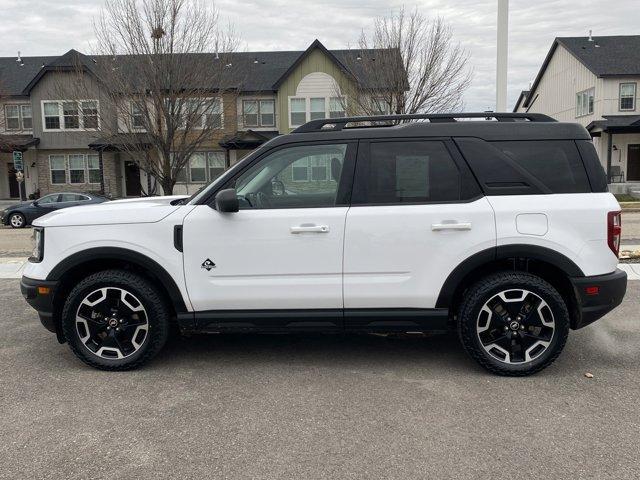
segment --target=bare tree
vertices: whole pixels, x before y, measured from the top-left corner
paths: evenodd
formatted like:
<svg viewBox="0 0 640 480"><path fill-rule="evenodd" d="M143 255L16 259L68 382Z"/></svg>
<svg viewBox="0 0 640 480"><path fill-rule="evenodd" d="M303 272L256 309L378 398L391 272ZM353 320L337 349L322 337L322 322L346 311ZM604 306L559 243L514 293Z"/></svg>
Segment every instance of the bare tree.
<svg viewBox="0 0 640 480"><path fill-rule="evenodd" d="M171 194L180 174L195 151L209 143L221 132L225 109L235 103L233 82L234 76L231 55L238 43L231 28L221 28L217 11L211 1L199 0L108 0L104 10L94 26L97 40L96 54L89 57L78 55L75 67L77 77L72 83L81 112L85 107L80 99L97 98L87 94L97 89L100 100L100 112L88 112L99 117L99 133L107 148L116 149L138 162L141 168L161 185L165 194ZM65 80L63 88L68 96L69 82Z"/></svg>
<svg viewBox="0 0 640 480"><path fill-rule="evenodd" d="M468 53L453 39L451 27L441 18L429 19L416 10L408 14L403 7L400 11L388 17L376 18L372 34L362 33L356 54L348 57L346 67L361 81L354 82L347 93L345 108L350 114L361 114L374 115L384 113L409 114L418 113L452 112L463 109L462 95L471 82L472 73L468 66Z"/></svg>

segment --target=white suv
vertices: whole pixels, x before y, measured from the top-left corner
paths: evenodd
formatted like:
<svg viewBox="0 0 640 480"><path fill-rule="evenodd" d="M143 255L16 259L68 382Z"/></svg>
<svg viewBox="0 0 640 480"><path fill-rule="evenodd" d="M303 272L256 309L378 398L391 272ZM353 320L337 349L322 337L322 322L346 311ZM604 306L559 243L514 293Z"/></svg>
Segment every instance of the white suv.
<svg viewBox="0 0 640 480"><path fill-rule="evenodd" d="M444 332L456 329L466 351L486 369L502 375L527 375L545 368L560 354L570 330L590 324L620 304L626 289L626 274L617 269L620 234L620 211L586 130L577 124L558 123L540 114L491 114L496 121L486 121L484 113L316 120L268 142L192 198L159 197L125 200L54 212L35 221L36 247L20 283L24 297L38 312L42 323L89 365L106 370L127 370L141 365L159 352L176 324L182 332L283 332L306 331L343 332ZM457 121L460 116L482 121Z"/></svg>

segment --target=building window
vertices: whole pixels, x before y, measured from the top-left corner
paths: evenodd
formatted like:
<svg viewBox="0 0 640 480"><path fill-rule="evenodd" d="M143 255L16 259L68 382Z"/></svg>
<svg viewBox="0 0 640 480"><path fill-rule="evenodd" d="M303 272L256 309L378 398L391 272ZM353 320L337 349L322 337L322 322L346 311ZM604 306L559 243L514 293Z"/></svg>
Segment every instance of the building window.
<svg viewBox="0 0 640 480"><path fill-rule="evenodd" d="M97 101L82 101L81 104L82 114L83 128L88 129L97 129L99 124L98 119L98 108Z"/></svg>
<svg viewBox="0 0 640 480"><path fill-rule="evenodd" d="M80 101L43 101L43 110L44 130L97 130L99 127L99 104L97 100L84 100Z"/></svg>
<svg viewBox="0 0 640 480"><path fill-rule="evenodd" d="M303 124L307 121L306 106L306 98L290 98L290 126L299 126Z"/></svg>
<svg viewBox="0 0 640 480"><path fill-rule="evenodd" d="M213 181L225 171L225 152L208 152L208 169L209 181Z"/></svg>
<svg viewBox="0 0 640 480"><path fill-rule="evenodd" d="M64 117L64 129L80 129L80 119L79 110L77 102L66 102L62 104L63 115Z"/></svg>
<svg viewBox="0 0 640 480"><path fill-rule="evenodd" d="M329 118L341 118L345 117L345 97L315 97L311 98L290 98L290 126L293 127L299 126L310 120Z"/></svg>
<svg viewBox="0 0 640 480"><path fill-rule="evenodd" d="M32 129L32 120L31 107L30 105L12 104L7 104L5 107L6 130L28 130Z"/></svg>
<svg viewBox="0 0 640 480"><path fill-rule="evenodd" d="M32 112L31 105L21 105L20 107L22 123L22 128L26 130L32 129Z"/></svg>
<svg viewBox="0 0 640 480"><path fill-rule="evenodd" d="M260 106L260 126L275 126L275 100L260 100L259 104Z"/></svg>
<svg viewBox="0 0 640 480"><path fill-rule="evenodd" d="M81 154L70 154L69 157L69 182L72 184L78 184L85 183L85 156Z"/></svg>
<svg viewBox="0 0 640 480"><path fill-rule="evenodd" d="M6 130L20 130L20 110L18 105L5 105Z"/></svg>
<svg viewBox="0 0 640 480"><path fill-rule="evenodd" d="M275 100L243 100L242 104L243 114L243 125L246 127L260 127L275 126Z"/></svg>
<svg viewBox="0 0 640 480"><path fill-rule="evenodd" d="M619 106L619 110L624 111L631 111L635 110L636 83L621 83L619 87L619 95L620 101Z"/></svg>
<svg viewBox="0 0 640 480"><path fill-rule="evenodd" d="M326 108L325 103L325 98L324 97L320 98L310 98L310 120L314 120L321 119L325 118L325 112Z"/></svg>
<svg viewBox="0 0 640 480"><path fill-rule="evenodd" d="M50 155L49 159L51 178L51 184L66 184L66 163L64 155Z"/></svg>
<svg viewBox="0 0 640 480"><path fill-rule="evenodd" d="M88 154L87 157L87 161L88 177L89 183L97 184L101 183L101 179L99 162L99 158L98 154Z"/></svg>
<svg viewBox="0 0 640 480"><path fill-rule="evenodd" d="M259 118L258 109L259 109L257 100L243 100L243 106L244 126L249 127L254 127L258 126L258 116Z"/></svg>
<svg viewBox="0 0 640 480"><path fill-rule="evenodd" d="M192 183L206 183L206 154L203 152L196 152L191 156L189 161L190 179Z"/></svg>
<svg viewBox="0 0 640 480"><path fill-rule="evenodd" d="M594 95L596 89L593 88L580 92L576 94L576 117L593 114L594 110Z"/></svg>
<svg viewBox="0 0 640 480"><path fill-rule="evenodd" d="M196 129L201 129L208 128L219 129L223 127L223 115L222 100L218 98L192 98L185 101L183 107L184 116L183 114L182 129L188 125Z"/></svg>
<svg viewBox="0 0 640 480"><path fill-rule="evenodd" d="M145 130L145 121L143 111L139 104L133 102L129 105L131 105L131 127L134 129L140 129Z"/></svg>
<svg viewBox="0 0 640 480"><path fill-rule="evenodd" d="M344 97L331 97L330 100L329 118L341 118L345 117L344 102L345 101Z"/></svg>
<svg viewBox="0 0 640 480"><path fill-rule="evenodd" d="M225 156L224 152L211 152L194 152L185 166L176 174L176 183L207 183L213 181L225 170Z"/></svg>

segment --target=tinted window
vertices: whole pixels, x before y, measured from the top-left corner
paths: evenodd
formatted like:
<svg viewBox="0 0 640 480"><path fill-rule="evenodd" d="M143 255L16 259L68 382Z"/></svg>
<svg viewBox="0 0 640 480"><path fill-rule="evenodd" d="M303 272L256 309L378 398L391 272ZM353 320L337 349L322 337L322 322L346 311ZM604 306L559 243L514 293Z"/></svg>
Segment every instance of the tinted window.
<svg viewBox="0 0 640 480"><path fill-rule="evenodd" d="M226 188L235 187L239 196L241 209L316 207L328 207L335 206L344 164L348 148L348 144L333 144L329 145L312 145L283 148L263 158L256 164L240 175Z"/></svg>
<svg viewBox="0 0 640 480"><path fill-rule="evenodd" d="M591 190L584 166L580 157L574 141L510 141L508 142L491 142L500 150L528 173L545 185L553 193L575 193L590 192Z"/></svg>
<svg viewBox="0 0 640 480"><path fill-rule="evenodd" d="M386 204L442 202L460 200L461 175L455 163L444 144L438 141L413 141L411 142L371 142L368 158L359 158L354 189L353 203Z"/></svg>

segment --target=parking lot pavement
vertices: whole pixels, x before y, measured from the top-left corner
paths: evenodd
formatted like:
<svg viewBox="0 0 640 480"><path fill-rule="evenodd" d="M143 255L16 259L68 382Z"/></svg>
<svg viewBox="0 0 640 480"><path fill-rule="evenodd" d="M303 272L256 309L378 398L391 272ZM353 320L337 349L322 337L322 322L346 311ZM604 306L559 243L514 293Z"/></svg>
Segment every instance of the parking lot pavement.
<svg viewBox="0 0 640 480"><path fill-rule="evenodd" d="M565 351L552 367L530 378L502 378L487 374L464 355L455 337L401 338L305 335L283 336L202 336L176 340L144 369L123 373L103 373L85 366L39 324L36 315L19 296L17 280L0 280L0 366L0 478L262 478L266 479L365 478L457 478L637 479L640 473L640 418L637 411L640 394L640 282L631 282L624 304L598 323L571 334Z"/></svg>

